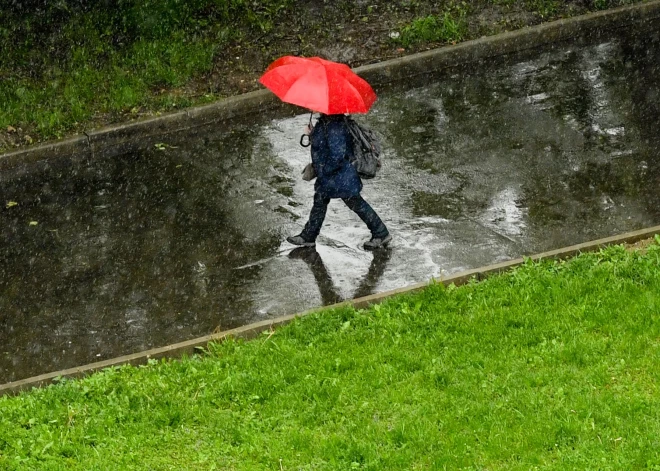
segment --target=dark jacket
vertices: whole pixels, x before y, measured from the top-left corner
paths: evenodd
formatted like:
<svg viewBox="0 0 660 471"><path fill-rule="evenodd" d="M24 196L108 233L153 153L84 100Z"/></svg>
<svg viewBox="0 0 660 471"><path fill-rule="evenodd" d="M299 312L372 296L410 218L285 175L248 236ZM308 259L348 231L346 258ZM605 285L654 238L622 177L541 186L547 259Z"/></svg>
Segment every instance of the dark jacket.
<svg viewBox="0 0 660 471"><path fill-rule="evenodd" d="M317 175L315 186L315 191L329 198L348 198L359 195L362 189L362 182L356 170L350 161L353 155L352 140L343 115L321 115L316 124L310 137L311 145L312 162Z"/></svg>

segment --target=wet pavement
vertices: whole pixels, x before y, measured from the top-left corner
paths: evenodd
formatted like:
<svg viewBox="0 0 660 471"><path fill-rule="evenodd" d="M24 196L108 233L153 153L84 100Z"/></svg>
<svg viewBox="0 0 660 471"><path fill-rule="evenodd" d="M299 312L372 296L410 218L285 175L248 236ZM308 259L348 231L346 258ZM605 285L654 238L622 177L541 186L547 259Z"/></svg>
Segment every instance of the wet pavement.
<svg viewBox="0 0 660 471"><path fill-rule="evenodd" d="M431 85L411 89L393 88L383 94L365 121L384 136L384 168L379 178L365 183L364 196L380 214L395 237L391 249L372 254L360 249L369 236L362 222L338 201L332 202L316 251L293 251L283 238L300 230L312 204L313 185L298 178L310 155L297 142L309 115L273 120L266 116L232 124L231 131L218 126L183 136L171 136L139 153L91 161L79 157L36 163L0 173L0 383L169 344L259 320L411 284L438 276L653 225L660 224L660 135L657 130L660 113L660 52L657 35L634 40L618 39L591 46L567 46L507 65L477 67L442 77Z"/></svg>

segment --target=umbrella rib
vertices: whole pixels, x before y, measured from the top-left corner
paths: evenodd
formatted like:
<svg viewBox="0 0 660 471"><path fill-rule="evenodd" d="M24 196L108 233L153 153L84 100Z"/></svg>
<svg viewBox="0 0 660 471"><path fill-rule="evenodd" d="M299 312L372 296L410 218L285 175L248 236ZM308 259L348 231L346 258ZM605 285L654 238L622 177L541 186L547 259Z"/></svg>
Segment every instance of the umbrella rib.
<svg viewBox="0 0 660 471"><path fill-rule="evenodd" d="M343 78L343 83L349 87L354 92L355 96L359 97L362 101L363 105L365 109L368 109L369 107L365 101L364 102L364 97L360 91L355 87L347 77L340 77ZM364 80L362 78L356 75L360 80ZM364 111L359 111L362 112Z"/></svg>
<svg viewBox="0 0 660 471"><path fill-rule="evenodd" d="M363 98L362 95L352 83L348 80L346 80L346 84L350 86L350 87L358 97ZM366 104L365 102L365 106L366 108Z"/></svg>

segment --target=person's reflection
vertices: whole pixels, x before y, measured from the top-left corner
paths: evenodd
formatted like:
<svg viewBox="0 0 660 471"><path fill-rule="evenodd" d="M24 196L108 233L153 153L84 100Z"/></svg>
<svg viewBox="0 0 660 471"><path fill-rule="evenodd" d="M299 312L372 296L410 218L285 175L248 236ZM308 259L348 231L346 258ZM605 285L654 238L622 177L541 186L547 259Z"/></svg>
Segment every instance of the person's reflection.
<svg viewBox="0 0 660 471"><path fill-rule="evenodd" d="M328 305L338 303L344 300L335 286L325 265L320 255L314 247L301 247L293 250L289 253L289 258L300 259L307 263L312 272L320 291L323 305ZM354 293L354 298L359 298L372 294L384 272L387 264L391 256L392 251L387 248L373 252L373 258L367 273L361 281Z"/></svg>

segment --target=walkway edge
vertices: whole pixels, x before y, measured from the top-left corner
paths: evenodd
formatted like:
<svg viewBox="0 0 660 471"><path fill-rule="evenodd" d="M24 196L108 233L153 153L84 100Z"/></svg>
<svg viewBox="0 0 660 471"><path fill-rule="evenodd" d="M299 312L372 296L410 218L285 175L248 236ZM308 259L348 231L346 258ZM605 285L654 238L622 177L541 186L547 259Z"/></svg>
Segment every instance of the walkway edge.
<svg viewBox="0 0 660 471"><path fill-rule="evenodd" d="M390 83L401 82L417 76L436 72L446 68L473 63L487 59L527 51L572 38L597 38L609 31L634 24L636 29L643 29L644 22L650 22L660 18L660 0L651 1L583 15L469 41L453 46L449 46L356 68L355 71L369 81L376 88ZM190 129L280 107L290 113L294 108L289 105L283 105L266 89L226 98L217 102L131 123L110 126L62 141L50 142L30 148L23 149L0 155L0 168L47 158L83 153L93 156L113 156L133 151L144 145L145 139Z"/></svg>
<svg viewBox="0 0 660 471"><path fill-rule="evenodd" d="M145 364L150 359L179 357L192 354L205 347L211 342L218 342L230 337L246 339L254 338L261 332L285 325L297 318L343 306L349 306L358 309L381 303L392 297L416 292L425 288L431 283L442 283L447 286L453 284L457 286L463 285L473 279L482 280L492 275L507 271L524 263L529 259L536 261L544 259L552 259L557 260L570 258L580 253L593 252L608 246L635 242L649 238L660 233L660 226L653 227L546 252L524 258L520 258L497 264L462 272L446 277L412 285L406 287L311 310L263 321L226 331L167 346L77 367L54 372L0 385L0 396L18 393L25 390L50 384L61 378L78 378L108 368L130 364L134 365Z"/></svg>

